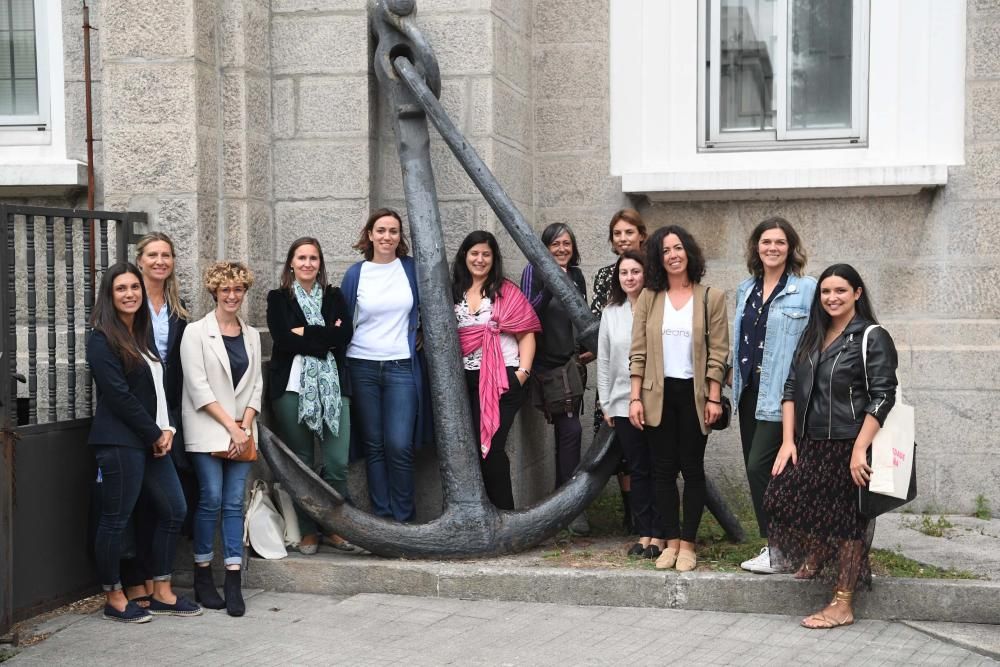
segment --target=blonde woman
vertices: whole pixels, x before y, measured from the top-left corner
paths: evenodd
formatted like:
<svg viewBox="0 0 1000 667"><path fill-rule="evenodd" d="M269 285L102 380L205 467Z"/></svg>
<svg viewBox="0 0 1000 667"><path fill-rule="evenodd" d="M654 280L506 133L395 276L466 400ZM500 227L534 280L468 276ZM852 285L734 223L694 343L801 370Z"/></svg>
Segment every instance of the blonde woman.
<svg viewBox="0 0 1000 667"><path fill-rule="evenodd" d="M216 609L225 608L230 616L242 616L246 610L241 590L242 543L244 522L243 501L251 462L234 460L256 443L256 418L260 411L263 387L260 336L239 314L247 292L254 282L252 272L242 263L222 261L213 264L205 271L204 284L217 306L204 317L188 326L181 348L184 377L182 416L186 435L186 448L199 481L199 500L194 522L195 596L205 607ZM215 589L210 568L220 510L222 515L222 541L226 571L223 600ZM229 452L226 458L211 455L220 452Z"/></svg>

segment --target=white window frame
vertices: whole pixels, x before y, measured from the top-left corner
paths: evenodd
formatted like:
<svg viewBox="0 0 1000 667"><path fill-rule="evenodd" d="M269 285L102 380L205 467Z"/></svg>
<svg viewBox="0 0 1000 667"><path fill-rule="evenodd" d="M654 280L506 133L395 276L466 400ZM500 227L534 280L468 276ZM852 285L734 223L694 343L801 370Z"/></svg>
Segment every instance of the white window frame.
<svg viewBox="0 0 1000 667"><path fill-rule="evenodd" d="M870 25L869 0L852 0L852 89L851 126L847 128L819 129L791 129L787 127L788 105L787 66L787 31L790 18L787 0L775 0L776 28L776 41L774 45L774 83L775 129L766 131L722 132L720 128L720 110L719 106L721 69L718 65L721 61L721 32L718 28L721 12L722 0L699 0L698 70L699 102L699 150L748 150L785 149L800 146L830 145L837 146L862 146L867 144L869 39ZM709 66L709 53L715 66ZM712 17L712 27L708 23L708 16Z"/></svg>
<svg viewBox="0 0 1000 667"><path fill-rule="evenodd" d="M20 131L38 132L40 128L48 131L50 120L50 107L49 54L47 0L33 0L34 12L36 79L38 103L38 113L33 115L0 115L0 130L7 131Z"/></svg>

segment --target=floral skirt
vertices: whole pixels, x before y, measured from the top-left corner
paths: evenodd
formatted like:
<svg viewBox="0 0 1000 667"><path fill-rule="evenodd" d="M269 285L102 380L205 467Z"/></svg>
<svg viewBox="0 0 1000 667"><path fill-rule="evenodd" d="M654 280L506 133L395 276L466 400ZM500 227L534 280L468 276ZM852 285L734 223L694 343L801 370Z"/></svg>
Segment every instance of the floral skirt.
<svg viewBox="0 0 1000 667"><path fill-rule="evenodd" d="M769 538L773 562L796 570L805 565L824 579L835 583L839 590L871 589L871 572L868 556L875 523L860 514L857 507L858 491L850 474L850 460L855 440L811 440L804 437L797 445L798 458L796 466L790 463L782 473L770 481L764 497L764 506L770 517Z"/></svg>

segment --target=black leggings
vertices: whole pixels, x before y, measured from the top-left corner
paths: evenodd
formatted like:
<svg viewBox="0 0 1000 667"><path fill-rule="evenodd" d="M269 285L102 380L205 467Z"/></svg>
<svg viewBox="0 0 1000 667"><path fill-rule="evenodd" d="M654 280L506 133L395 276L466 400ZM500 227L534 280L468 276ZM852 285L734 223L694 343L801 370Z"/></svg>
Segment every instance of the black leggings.
<svg viewBox="0 0 1000 667"><path fill-rule="evenodd" d="M500 420L497 431L493 436L488 456L484 460L477 445L477 451L486 492L491 502L499 509L514 510L511 474L509 458L506 452L506 441L516 415L522 404L525 391L515 373L516 369L512 367L506 367L509 389L500 396L499 405L499 414ZM466 383L473 420L474 442L478 443L480 433L479 370L465 370Z"/></svg>
<svg viewBox="0 0 1000 667"><path fill-rule="evenodd" d="M706 490L704 459L707 437L701 430L702 417L698 415L694 399L693 380L682 380L668 377L664 379L663 410L659 427L646 426L645 431L652 459L656 507L665 527L665 537L669 540L678 538L690 542L695 542L705 502ZM683 527L680 521L680 505L677 484L678 473L684 478L683 505Z"/></svg>

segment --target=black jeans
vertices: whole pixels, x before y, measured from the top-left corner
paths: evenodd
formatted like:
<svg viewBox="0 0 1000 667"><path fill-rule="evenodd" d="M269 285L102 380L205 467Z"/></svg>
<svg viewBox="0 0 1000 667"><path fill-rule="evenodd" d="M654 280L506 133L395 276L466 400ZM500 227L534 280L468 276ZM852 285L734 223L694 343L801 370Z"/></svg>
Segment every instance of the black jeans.
<svg viewBox="0 0 1000 667"><path fill-rule="evenodd" d="M499 426L492 438L489 454L484 460L478 447L477 452L480 461L481 471L487 494L491 502L499 509L514 510L514 505L509 458L505 450L507 438L515 417L523 402L525 391L515 373L516 369L512 367L506 367L509 389L499 397ZM465 370L465 378L472 416L474 435L474 442L479 443L479 434L481 409L479 399L479 370Z"/></svg>
<svg viewBox="0 0 1000 667"><path fill-rule="evenodd" d="M633 427L627 417L614 417L615 432L624 453L626 468L631 480L630 499L631 512L637 534L641 537L663 538L665 534L662 520L656 506L652 469L652 460L650 450L643 432Z"/></svg>
<svg viewBox="0 0 1000 667"><path fill-rule="evenodd" d="M743 392L740 398L738 414L742 447L751 496L760 536L764 538L768 537L769 516L764 508L763 497L771 478L771 471L782 442L782 422L759 421L755 417L758 394L757 382L752 382Z"/></svg>
<svg viewBox="0 0 1000 667"><path fill-rule="evenodd" d="M155 517L155 522L149 556L152 580L168 581L171 576L177 540L187 509L186 503L173 462L169 456L154 458L151 450L120 446L95 446L94 451L102 478L100 512L95 540L95 556L100 582L105 592L121 588L119 567L123 532L141 491L147 495Z"/></svg>
<svg viewBox="0 0 1000 667"><path fill-rule="evenodd" d="M645 426L645 432L652 459L656 506L665 524L665 539L680 539L690 542L695 542L705 502L706 490L704 459L707 437L701 430L702 417L698 414L694 400L693 380L669 378L664 378L663 413L658 427ZM680 521L680 502L677 485L678 473L684 478L683 505L683 527Z"/></svg>

